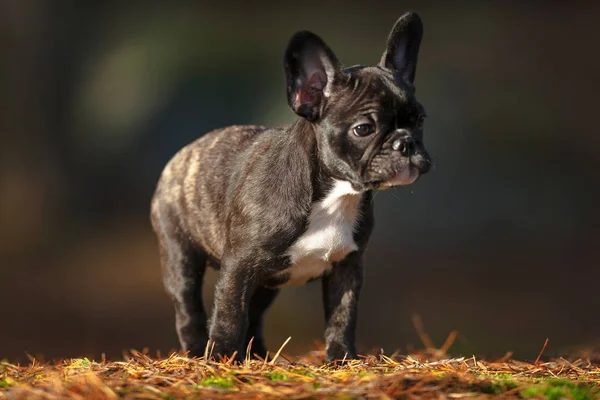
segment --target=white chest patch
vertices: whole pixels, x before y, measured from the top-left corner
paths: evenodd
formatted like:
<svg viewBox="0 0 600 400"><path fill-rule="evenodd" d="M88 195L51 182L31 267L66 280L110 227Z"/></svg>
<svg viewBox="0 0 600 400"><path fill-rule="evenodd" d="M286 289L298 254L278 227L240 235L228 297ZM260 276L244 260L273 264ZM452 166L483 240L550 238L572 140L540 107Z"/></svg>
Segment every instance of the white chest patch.
<svg viewBox="0 0 600 400"><path fill-rule="evenodd" d="M332 268L332 262L340 261L349 253L357 249L353 236L355 225L359 215L359 209L362 197L361 193L354 190L348 181L335 181L333 187L325 197L313 206L308 219L309 223L307 229L288 250L287 254L292 262L292 266L279 273L289 275L289 280L281 286L296 286L305 284L309 279L319 277Z"/></svg>

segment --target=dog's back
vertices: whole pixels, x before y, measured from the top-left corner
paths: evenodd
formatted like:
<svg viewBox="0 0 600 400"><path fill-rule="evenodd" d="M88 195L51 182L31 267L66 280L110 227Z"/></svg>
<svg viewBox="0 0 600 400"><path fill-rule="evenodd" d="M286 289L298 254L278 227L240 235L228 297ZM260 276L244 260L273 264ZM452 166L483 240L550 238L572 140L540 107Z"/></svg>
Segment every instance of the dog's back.
<svg viewBox="0 0 600 400"><path fill-rule="evenodd" d="M211 256L219 259L222 253L223 239L223 232L206 228L217 224L199 224L199 217L209 215L221 226L225 225L222 205L225 201L224 194L229 183L234 163L239 159L239 155L249 148L259 135L266 130L263 126L232 126L212 131L184 147L172 157L163 170L157 185L151 204L151 220L155 231L159 232L164 229L176 230L191 241L194 246L200 245Z"/></svg>

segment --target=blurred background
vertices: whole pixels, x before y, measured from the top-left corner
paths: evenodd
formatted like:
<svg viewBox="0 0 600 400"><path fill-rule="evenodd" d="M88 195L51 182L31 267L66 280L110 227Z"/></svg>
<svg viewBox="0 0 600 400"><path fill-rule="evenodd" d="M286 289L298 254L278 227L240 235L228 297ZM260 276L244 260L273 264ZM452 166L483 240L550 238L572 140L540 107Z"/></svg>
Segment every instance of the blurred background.
<svg viewBox="0 0 600 400"><path fill-rule="evenodd" d="M282 63L285 44L294 31L307 28L320 34L346 65L378 62L393 22L408 9L420 12L425 28L416 79L418 97L427 108L426 144L435 161L435 169L415 185L379 193L376 198L376 226L367 255L367 278L360 305L358 340L361 353L381 348L387 353L422 347L411 317L418 313L436 347L455 329L459 334L449 352L454 355L500 356L509 351L522 358L534 358L548 337L547 357L599 345L600 333L600 211L596 189L600 173L600 134L596 120L600 82L600 57L597 52L600 3L540 1L468 2L431 1L258 3L254 2L80 1L4 0L0 2L0 134L0 357L26 361L26 353L51 358L107 355L115 358L131 348L165 352L178 349L171 304L162 289L156 242L149 223L149 201L162 168L177 150L213 128L234 124L275 125L295 121L295 115L287 108ZM269 346L276 350L289 335L288 353L298 355L314 348L324 331L319 283L285 290L267 315L266 333ZM207 301L211 301L215 272L207 278Z"/></svg>

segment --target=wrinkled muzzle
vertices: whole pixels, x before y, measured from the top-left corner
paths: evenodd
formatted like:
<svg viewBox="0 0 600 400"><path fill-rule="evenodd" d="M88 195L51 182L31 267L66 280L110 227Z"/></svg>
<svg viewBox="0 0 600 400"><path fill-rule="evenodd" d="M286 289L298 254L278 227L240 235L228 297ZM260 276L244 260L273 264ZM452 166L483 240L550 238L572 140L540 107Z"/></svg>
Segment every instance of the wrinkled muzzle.
<svg viewBox="0 0 600 400"><path fill-rule="evenodd" d="M384 141L376 155L372 159L367 174L367 180L373 184L377 189L384 189L395 186L404 186L412 184L422 175L429 171L431 164L431 159L421 139L412 135L405 129L398 129Z"/></svg>

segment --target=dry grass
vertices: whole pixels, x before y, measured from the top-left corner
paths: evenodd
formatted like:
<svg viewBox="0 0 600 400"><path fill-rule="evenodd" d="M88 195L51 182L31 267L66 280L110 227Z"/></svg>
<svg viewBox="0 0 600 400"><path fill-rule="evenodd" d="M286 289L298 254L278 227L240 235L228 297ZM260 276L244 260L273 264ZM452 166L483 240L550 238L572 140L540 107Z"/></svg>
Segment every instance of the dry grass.
<svg viewBox="0 0 600 400"><path fill-rule="evenodd" d="M486 362L475 358L445 358L441 350L431 350L409 356L375 354L343 365L323 365L323 351L315 351L292 361L282 353L273 361L250 360L237 364L223 360L219 362L188 358L175 353L166 358L151 357L145 352L132 351L121 361L105 361L97 362L86 359L70 359L54 364L43 364L33 360L26 366L14 365L6 361L0 362L0 399L48 398L93 399L123 398L128 399L235 398L249 399L266 398L377 398L381 399L404 397L429 399L436 398L527 398L531 397L555 399L565 398L580 399L600 398L600 366L587 361L558 359L547 362L528 363L511 360L509 355L500 360Z"/></svg>

